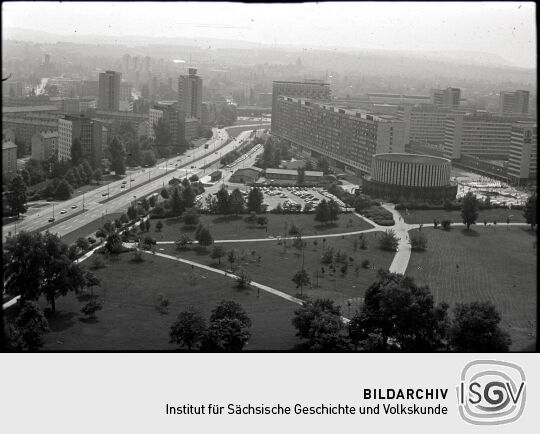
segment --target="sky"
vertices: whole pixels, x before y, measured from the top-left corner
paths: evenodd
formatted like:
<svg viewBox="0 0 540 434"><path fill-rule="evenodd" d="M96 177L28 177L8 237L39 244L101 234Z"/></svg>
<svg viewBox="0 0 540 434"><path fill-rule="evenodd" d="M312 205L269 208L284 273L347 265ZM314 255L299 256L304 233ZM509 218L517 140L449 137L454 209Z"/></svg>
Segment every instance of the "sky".
<svg viewBox="0 0 540 434"><path fill-rule="evenodd" d="M536 67L536 37L535 4L531 2L345 2L282 4L207 3L110 2L2 2L2 25L61 34L79 34L121 36L185 37L231 39L267 44L371 49L426 51L477 51L496 54L516 66L529 68Z"/></svg>

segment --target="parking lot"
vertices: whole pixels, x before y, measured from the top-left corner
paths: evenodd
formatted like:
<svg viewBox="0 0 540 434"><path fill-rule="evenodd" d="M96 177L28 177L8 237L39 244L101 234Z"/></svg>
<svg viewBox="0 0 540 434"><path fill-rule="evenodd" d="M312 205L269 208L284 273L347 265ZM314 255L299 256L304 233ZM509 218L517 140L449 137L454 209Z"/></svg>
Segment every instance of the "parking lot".
<svg viewBox="0 0 540 434"><path fill-rule="evenodd" d="M284 210L299 210L303 209L307 203L311 204L314 209L320 201L332 199L337 202L340 207L344 208L345 204L339 199L322 188L316 187L311 188L305 187L275 187L262 187L261 189L264 195L264 203L268 205L268 211L269 211L275 208L280 204Z"/></svg>

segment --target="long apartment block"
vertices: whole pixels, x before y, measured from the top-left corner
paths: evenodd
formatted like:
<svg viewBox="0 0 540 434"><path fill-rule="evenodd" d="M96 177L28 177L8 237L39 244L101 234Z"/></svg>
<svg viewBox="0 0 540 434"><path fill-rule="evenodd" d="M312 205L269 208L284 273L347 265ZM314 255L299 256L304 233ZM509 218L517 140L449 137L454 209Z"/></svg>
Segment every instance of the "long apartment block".
<svg viewBox="0 0 540 434"><path fill-rule="evenodd" d="M344 109L329 103L285 96L278 96L276 103L276 110L273 114L272 134L290 143L292 147L309 157L317 158L322 156L330 159L332 164L346 171L362 175L366 175L370 173L373 155L381 153L404 153L404 124L397 117L390 115L380 115L367 112Z"/></svg>

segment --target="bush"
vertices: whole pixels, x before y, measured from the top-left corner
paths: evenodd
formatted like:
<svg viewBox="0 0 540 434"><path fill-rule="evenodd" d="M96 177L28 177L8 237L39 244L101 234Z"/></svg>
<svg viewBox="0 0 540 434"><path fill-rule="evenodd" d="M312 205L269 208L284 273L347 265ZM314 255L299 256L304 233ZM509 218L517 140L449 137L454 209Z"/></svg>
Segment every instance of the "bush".
<svg viewBox="0 0 540 434"><path fill-rule="evenodd" d="M96 239L93 237L91 236L87 238L87 241L91 244L92 244L96 243Z"/></svg>
<svg viewBox="0 0 540 434"><path fill-rule="evenodd" d="M442 228L446 230L449 230L451 226L452 221L449 219L443 219L441 223Z"/></svg>
<svg viewBox="0 0 540 434"><path fill-rule="evenodd" d="M106 232L102 229L97 229L99 230L95 232L97 233L95 234L97 238L106 238L107 236Z"/></svg>
<svg viewBox="0 0 540 434"><path fill-rule="evenodd" d="M425 234L423 232L419 231L412 231L410 234L409 238L410 238L411 249L417 251L422 251L426 249L427 247L427 238Z"/></svg>
<svg viewBox="0 0 540 434"><path fill-rule="evenodd" d="M382 235L380 239L379 240L379 246L382 250L393 251L393 252L397 251L399 240L394 231L392 230L386 230Z"/></svg>
<svg viewBox="0 0 540 434"><path fill-rule="evenodd" d="M372 206L366 209L361 212L366 217L374 221L376 224L384 226L391 226L395 224L392 213L380 206Z"/></svg>
<svg viewBox="0 0 540 434"><path fill-rule="evenodd" d="M361 266L365 269L369 269L370 267L370 261L367 259L366 259L362 261Z"/></svg>
<svg viewBox="0 0 540 434"><path fill-rule="evenodd" d="M144 262L145 260L143 253L139 251L134 251L132 255L131 262L138 263Z"/></svg>
<svg viewBox="0 0 540 434"><path fill-rule="evenodd" d="M105 266L105 262L103 258L98 254L94 254L93 256L91 268L93 269L97 269L104 268Z"/></svg>

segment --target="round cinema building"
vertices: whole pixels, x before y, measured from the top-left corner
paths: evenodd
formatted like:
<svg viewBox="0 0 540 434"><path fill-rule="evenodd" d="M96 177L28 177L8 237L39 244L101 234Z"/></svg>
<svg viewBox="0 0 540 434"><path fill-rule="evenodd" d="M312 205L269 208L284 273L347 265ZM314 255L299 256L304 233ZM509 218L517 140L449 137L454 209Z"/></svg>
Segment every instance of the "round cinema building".
<svg viewBox="0 0 540 434"><path fill-rule="evenodd" d="M413 200L431 202L441 202L447 199L451 200L455 199L458 187L450 182L451 168L450 160L443 158L425 155L388 153L389 154L377 154L372 157L371 176L363 180L362 192L373 197L382 198L394 201Z"/></svg>

